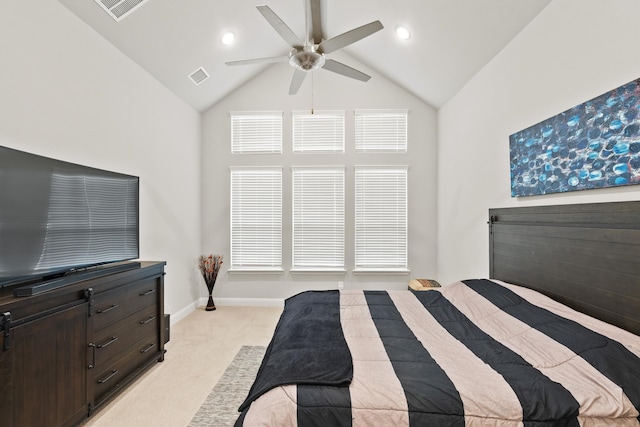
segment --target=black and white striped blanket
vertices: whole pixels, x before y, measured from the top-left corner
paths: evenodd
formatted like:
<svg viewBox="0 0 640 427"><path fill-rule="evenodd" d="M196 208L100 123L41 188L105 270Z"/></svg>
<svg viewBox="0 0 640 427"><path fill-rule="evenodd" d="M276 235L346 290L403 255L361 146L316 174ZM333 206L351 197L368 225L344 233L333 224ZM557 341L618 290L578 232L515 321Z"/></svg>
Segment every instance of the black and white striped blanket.
<svg viewBox="0 0 640 427"><path fill-rule="evenodd" d="M429 291L334 291L303 293L289 299L252 389L235 426L605 426L640 426L640 337L570 309L534 291L497 281L467 280Z"/></svg>

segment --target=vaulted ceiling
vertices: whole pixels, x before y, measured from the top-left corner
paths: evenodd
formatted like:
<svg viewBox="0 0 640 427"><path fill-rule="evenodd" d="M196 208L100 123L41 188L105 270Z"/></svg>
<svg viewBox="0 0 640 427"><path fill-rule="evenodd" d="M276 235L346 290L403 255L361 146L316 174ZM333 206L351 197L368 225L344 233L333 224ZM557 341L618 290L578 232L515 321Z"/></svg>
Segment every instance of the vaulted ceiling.
<svg viewBox="0 0 640 427"><path fill-rule="evenodd" d="M224 62L246 59L286 55L291 48L255 7L266 4L303 40L305 32L305 0L58 0L82 20L196 110L203 112L272 64L228 66ZM321 0L321 22L324 38L330 38L378 19L385 28L342 49L341 61L350 66L343 57L352 58L366 67L358 69L365 73L382 75L436 108L441 107L463 87L465 83L485 65L521 31L552 0ZM101 6L141 3L118 22ZM189 76L201 66L209 76L197 86ZM412 34L408 40L399 40L394 30L399 26L404 26ZM282 89L286 94L293 72L293 68L282 76ZM220 39L228 31L235 33L235 42L225 46ZM354 80L354 84L367 84Z"/></svg>

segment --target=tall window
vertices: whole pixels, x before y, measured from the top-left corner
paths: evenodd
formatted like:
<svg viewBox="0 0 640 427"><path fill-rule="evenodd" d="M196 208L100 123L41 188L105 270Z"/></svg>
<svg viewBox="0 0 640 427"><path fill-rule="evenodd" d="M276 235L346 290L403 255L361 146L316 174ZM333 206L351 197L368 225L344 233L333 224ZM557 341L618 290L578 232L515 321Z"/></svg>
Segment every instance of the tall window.
<svg viewBox="0 0 640 427"><path fill-rule="evenodd" d="M239 168L231 170L231 270L282 270L282 168Z"/></svg>
<svg viewBox="0 0 640 427"><path fill-rule="evenodd" d="M293 240L293 253L292 265L294 270L344 270L345 211L344 204L344 167L340 168L292 168Z"/></svg>
<svg viewBox="0 0 640 427"><path fill-rule="evenodd" d="M291 153L283 153L283 112L230 112L232 143L235 164L243 167L231 167L231 239L230 270L235 271L280 271L287 269L298 272L359 271L408 272L408 166L354 166L361 159L371 159L370 153L380 153L388 164L398 164L407 152L407 124L408 110L355 110L353 116L346 115L346 111L325 111L292 111ZM354 119L351 123L355 132L355 143L348 156L345 149L345 124L347 116ZM346 227L346 212L354 212L356 228ZM346 247L355 249L353 260L346 256ZM255 157L257 153L266 153L264 163ZM283 247L283 235L292 238ZM289 219L283 220L283 205ZM283 185L287 192L286 198L283 204ZM265 167L249 167L258 163ZM354 175L346 174L353 167Z"/></svg>
<svg viewBox="0 0 640 427"><path fill-rule="evenodd" d="M296 153L311 152L327 152L340 153L344 152L345 128L344 123L345 111L320 111L313 114L305 112L293 112L293 150Z"/></svg>
<svg viewBox="0 0 640 427"><path fill-rule="evenodd" d="M355 110L355 135L356 151L363 152L379 151L394 152L407 152L407 124L408 110Z"/></svg>
<svg viewBox="0 0 640 427"><path fill-rule="evenodd" d="M231 120L231 144L232 153L237 154L260 153L282 153L282 112L230 112Z"/></svg>
<svg viewBox="0 0 640 427"><path fill-rule="evenodd" d="M355 270L394 270L403 271L408 269L407 250L407 182L408 171L406 167L355 167Z"/></svg>

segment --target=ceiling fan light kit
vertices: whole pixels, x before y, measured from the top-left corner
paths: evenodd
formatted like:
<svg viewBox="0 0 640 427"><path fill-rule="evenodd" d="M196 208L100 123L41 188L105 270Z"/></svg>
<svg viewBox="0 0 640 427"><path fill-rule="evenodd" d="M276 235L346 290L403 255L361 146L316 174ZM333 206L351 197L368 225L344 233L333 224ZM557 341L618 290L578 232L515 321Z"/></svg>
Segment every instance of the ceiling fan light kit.
<svg viewBox="0 0 640 427"><path fill-rule="evenodd" d="M325 63L325 56L312 50L295 51L295 50L291 52L289 60L290 65L304 71L312 71L318 68L323 66Z"/></svg>
<svg viewBox="0 0 640 427"><path fill-rule="evenodd" d="M320 0L304 0L305 8L305 37L304 42L287 26L277 14L267 6L257 6L258 10L275 30L287 43L292 49L287 56L270 57L226 62L229 66L264 63L274 63L288 61L295 69L289 89L290 96L296 94L304 80L306 74L320 68L351 78L365 82L371 77L360 71L332 59L327 59L325 55L352 44L382 29L383 25L377 20L324 41L321 25L321 15Z"/></svg>

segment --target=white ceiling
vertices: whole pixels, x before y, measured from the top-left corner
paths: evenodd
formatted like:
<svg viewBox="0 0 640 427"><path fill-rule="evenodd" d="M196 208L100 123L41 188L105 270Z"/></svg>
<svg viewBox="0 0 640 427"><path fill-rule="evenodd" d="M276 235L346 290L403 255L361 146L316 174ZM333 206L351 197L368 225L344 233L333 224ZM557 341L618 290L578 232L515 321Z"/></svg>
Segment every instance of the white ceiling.
<svg viewBox="0 0 640 427"><path fill-rule="evenodd" d="M58 0L76 15L197 111L203 112L270 65L226 66L226 61L286 55L290 48L256 9L256 5L267 4L295 33L304 39L304 0L149 0L118 23L93 0ZM374 20L380 20L386 28L341 50L345 54L369 68L360 71L382 75L438 109L445 104L476 73L520 32L551 0L322 0L322 28L326 38L330 38ZM211 76L197 87L188 76L201 66ZM408 41L397 40L394 30L399 25L407 27L413 35ZM227 31L236 32L236 42L230 46L223 45L219 39ZM283 92L287 93L293 69L283 76ZM353 79L353 84L366 84Z"/></svg>

